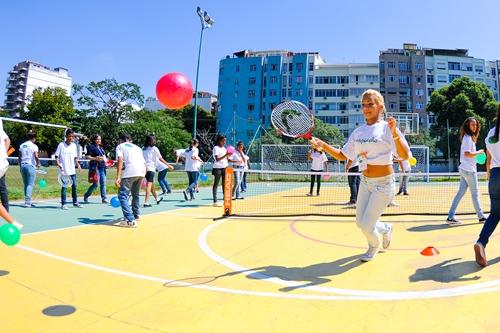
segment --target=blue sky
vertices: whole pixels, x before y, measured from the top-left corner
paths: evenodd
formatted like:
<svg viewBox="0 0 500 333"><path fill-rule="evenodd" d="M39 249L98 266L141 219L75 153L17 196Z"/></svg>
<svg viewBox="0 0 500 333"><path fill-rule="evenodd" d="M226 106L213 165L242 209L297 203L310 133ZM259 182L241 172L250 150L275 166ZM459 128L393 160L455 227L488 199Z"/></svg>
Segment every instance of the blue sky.
<svg viewBox="0 0 500 333"><path fill-rule="evenodd" d="M199 85L199 89L217 93L218 62L227 55L245 49L259 50L284 49L295 51L318 51L328 63L377 62L379 50L401 47L404 42L413 42L425 47L446 48L468 48L470 55L491 60L500 59L498 14L500 10L500 2L495 0L441 0L400 1L394 0L367 1L355 0L347 1L325 0L307 1L293 0L289 1L257 0L250 1L226 0L149 0L137 1L97 0L75 1L0 0L0 98L3 105L7 73L15 64L23 60L30 59L51 67L64 67L69 69L75 83L85 84L93 80L115 78L121 82L131 81L140 85L145 96L154 96L155 83L165 73L178 70L190 77L194 86L200 25L196 10L198 4L216 20L215 25L204 33Z"/></svg>

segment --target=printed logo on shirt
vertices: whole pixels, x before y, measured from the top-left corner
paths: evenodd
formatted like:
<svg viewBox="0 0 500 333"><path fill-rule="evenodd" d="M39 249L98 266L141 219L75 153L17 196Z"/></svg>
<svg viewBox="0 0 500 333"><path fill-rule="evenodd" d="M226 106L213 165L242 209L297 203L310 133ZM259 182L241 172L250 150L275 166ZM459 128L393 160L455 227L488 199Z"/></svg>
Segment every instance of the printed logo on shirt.
<svg viewBox="0 0 500 333"><path fill-rule="evenodd" d="M23 148L27 148L29 147L25 144L24 144L20 147Z"/></svg>
<svg viewBox="0 0 500 333"><path fill-rule="evenodd" d="M129 143L126 143L124 146L128 148L134 147L133 146L133 145Z"/></svg>
<svg viewBox="0 0 500 333"><path fill-rule="evenodd" d="M362 143L375 143L379 141L374 137L370 137L372 138L364 138L356 139L355 142Z"/></svg>

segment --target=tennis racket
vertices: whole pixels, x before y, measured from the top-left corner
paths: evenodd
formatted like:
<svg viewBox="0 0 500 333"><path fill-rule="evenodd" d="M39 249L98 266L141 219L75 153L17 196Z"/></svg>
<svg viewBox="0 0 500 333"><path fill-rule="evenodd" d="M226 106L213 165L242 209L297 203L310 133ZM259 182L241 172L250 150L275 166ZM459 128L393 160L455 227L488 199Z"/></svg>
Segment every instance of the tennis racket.
<svg viewBox="0 0 500 333"><path fill-rule="evenodd" d="M58 182L61 186L66 188L71 186L73 185L73 181L71 177L72 176L67 175L63 175L62 173L59 173L57 178Z"/></svg>
<svg viewBox="0 0 500 333"><path fill-rule="evenodd" d="M308 109L305 105L297 101L287 101L279 104L272 110L271 117L271 122L273 126L280 134L293 138L304 138L308 140L312 139L312 133L314 129L314 117L312 111Z"/></svg>
<svg viewBox="0 0 500 333"><path fill-rule="evenodd" d="M38 174L42 175L46 175L47 173L47 169L45 167L41 167L36 169L35 168L35 172Z"/></svg>

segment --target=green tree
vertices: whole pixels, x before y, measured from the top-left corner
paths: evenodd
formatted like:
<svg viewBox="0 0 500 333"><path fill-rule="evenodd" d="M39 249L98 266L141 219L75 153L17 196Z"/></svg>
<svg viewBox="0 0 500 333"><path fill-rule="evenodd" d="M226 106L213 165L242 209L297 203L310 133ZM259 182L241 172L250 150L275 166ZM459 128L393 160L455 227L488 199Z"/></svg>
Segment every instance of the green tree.
<svg viewBox="0 0 500 333"><path fill-rule="evenodd" d="M462 77L453 81L450 85L434 91L427 106L427 112L431 112L435 114L436 118L436 124L431 132L439 136L437 146L447 155L448 146L447 139L447 125L451 129L450 136L450 146L451 156L457 156L460 143L456 138L458 134L458 129L467 117L475 117L480 123L483 130L480 137L480 141L485 137L486 131L485 125L495 117L496 113L496 103L491 92L485 84L476 82L466 77Z"/></svg>
<svg viewBox="0 0 500 333"><path fill-rule="evenodd" d="M90 135L98 133L103 137L104 144L106 149L111 149L115 146L119 133L122 129L123 124L130 123L134 112L137 111L137 107L143 104L144 98L138 85L129 82L121 84L114 79L108 79L97 82L93 81L85 86L77 84L73 86L74 95L78 106L77 117L77 126L79 131Z"/></svg>
<svg viewBox="0 0 500 333"><path fill-rule="evenodd" d="M191 138L190 133L185 130L181 121L171 116L164 111L152 112L146 110L142 110L133 113L130 117L132 121L122 126L121 130L128 132L132 137L135 143L142 147L144 143L146 135L153 134L157 137L157 146L164 157L170 159L175 158L172 149L176 148L186 147L188 142Z"/></svg>
<svg viewBox="0 0 500 333"><path fill-rule="evenodd" d="M56 87L57 88L35 89L27 106L28 111L21 113L20 119L61 125L71 127L71 123L75 117L75 112L72 98L68 96L64 89ZM45 151L50 156L56 149L58 144L64 139L64 129L43 126L31 125L5 121L4 124L5 129L11 139L13 147L17 148L20 144L26 140L26 134L30 129L37 133L37 143L41 151Z"/></svg>
<svg viewBox="0 0 500 333"><path fill-rule="evenodd" d="M436 145L438 140L435 136L431 135L431 133L429 129L423 129L419 131L419 134L415 135L409 135L405 136L407 140L410 145L421 145L428 146L429 150L430 158L436 157Z"/></svg>

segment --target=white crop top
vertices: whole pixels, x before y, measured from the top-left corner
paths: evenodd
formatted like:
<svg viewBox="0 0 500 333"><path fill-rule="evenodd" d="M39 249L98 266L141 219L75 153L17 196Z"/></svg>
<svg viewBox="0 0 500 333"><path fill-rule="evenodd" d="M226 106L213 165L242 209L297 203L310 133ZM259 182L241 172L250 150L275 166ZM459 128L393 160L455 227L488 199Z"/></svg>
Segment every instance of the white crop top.
<svg viewBox="0 0 500 333"><path fill-rule="evenodd" d="M350 136L347 143L341 149L342 153L350 160L356 160L364 162L359 164L382 165L393 165L393 154L397 154L395 143L390 130L386 121L379 121L372 125L364 125L354 130ZM396 129L402 143L406 143L406 141L399 129Z"/></svg>

